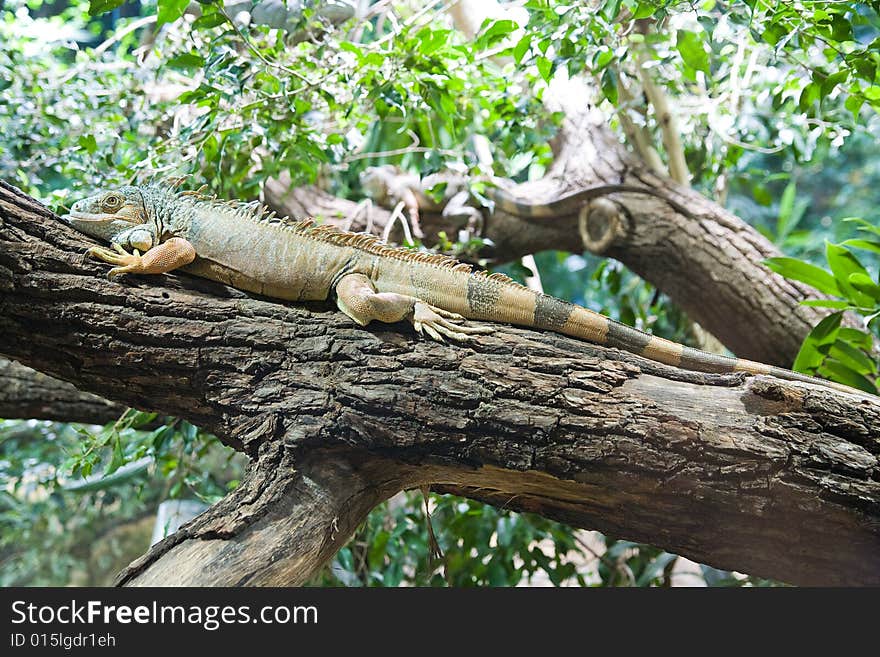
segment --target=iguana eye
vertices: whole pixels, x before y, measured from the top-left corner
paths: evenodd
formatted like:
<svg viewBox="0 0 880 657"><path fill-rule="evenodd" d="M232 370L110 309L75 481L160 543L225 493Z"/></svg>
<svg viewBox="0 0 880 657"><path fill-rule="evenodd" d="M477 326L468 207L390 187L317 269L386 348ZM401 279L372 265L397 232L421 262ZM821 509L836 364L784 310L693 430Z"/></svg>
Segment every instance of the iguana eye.
<svg viewBox="0 0 880 657"><path fill-rule="evenodd" d="M119 208L122 204L122 199L119 195L115 194L110 194L103 199L102 205L105 210L111 211Z"/></svg>

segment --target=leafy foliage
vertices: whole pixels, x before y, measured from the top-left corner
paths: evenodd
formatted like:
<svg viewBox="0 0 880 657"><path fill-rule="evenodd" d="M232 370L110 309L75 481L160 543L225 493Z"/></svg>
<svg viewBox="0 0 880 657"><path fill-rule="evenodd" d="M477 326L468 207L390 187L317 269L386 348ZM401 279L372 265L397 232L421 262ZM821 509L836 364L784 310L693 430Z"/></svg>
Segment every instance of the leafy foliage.
<svg viewBox="0 0 880 657"><path fill-rule="evenodd" d="M19 585L110 584L116 572L148 547L157 507L164 499L192 494L211 503L237 484L242 468L242 458L186 423L177 422L146 431L143 426L156 420L154 415L129 411L118 421L95 433L80 425L39 422L0 421L0 481L5 482L0 497L0 586Z"/></svg>
<svg viewBox="0 0 880 657"><path fill-rule="evenodd" d="M862 264L852 249L859 249L875 254L880 253L880 228L862 219L851 218L844 221L856 224L859 231L867 234L868 239L857 238L847 240L840 244L826 243L826 259L831 272L799 259L781 257L770 259L766 263L771 269L790 279L802 282L831 297L804 301L805 305L829 308L835 310L815 326L804 340L793 367L797 371L821 376L874 394L878 393L877 384L878 362L876 354L876 341L879 336L877 319L880 315L880 282ZM842 326L843 315L848 310L865 318L868 331Z"/></svg>
<svg viewBox="0 0 880 657"><path fill-rule="evenodd" d="M580 532L538 516L508 512L454 496L431 497L437 503L431 515L444 558L432 562L420 493L401 495L376 509L350 543L341 550L331 565L315 583L325 585L366 586L512 586L524 584L642 586L667 584L675 556L657 549L603 538L595 532Z"/></svg>

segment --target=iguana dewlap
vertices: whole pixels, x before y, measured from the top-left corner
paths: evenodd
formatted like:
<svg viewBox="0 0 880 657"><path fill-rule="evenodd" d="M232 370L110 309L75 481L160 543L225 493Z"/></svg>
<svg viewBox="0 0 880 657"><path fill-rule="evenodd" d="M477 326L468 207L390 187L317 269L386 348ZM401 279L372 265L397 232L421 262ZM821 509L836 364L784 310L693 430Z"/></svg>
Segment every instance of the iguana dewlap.
<svg viewBox="0 0 880 657"><path fill-rule="evenodd" d="M114 265L109 277L121 274L160 274L178 269L266 296L295 301L335 299L340 310L358 323L411 321L417 331L437 340L466 339L492 331L491 327L464 325L463 319L505 323L548 330L638 354L655 361L692 370L715 373L739 371L813 383L853 392L850 388L764 364L707 353L645 333L584 308L528 289L501 274L486 274L448 257L388 246L372 236L341 231L333 227L276 218L259 205L220 201L191 192L179 192L169 185L126 186L76 202L64 219L83 233L110 242L114 250L95 246L88 251L91 256Z"/></svg>

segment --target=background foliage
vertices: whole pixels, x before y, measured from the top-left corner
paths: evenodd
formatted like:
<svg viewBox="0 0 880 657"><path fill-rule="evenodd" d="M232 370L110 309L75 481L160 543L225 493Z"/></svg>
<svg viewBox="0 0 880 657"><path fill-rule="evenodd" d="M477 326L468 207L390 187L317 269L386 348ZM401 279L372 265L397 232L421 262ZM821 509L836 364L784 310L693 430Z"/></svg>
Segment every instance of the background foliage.
<svg viewBox="0 0 880 657"><path fill-rule="evenodd" d="M835 311L810 334L794 366L875 392L880 234L876 227L880 170L876 157L880 20L874 3L611 1L567 4L538 0L510 3L508 16L487 20L472 41L453 27L442 3L363 2L366 18L331 28L311 9L288 16L284 30L256 23L243 4L165 0L152 2L6 0L0 11L0 176L59 209L90 190L151 174L186 175L224 197L255 198L266 178L287 170L296 182L317 182L339 195L361 198L357 175L369 165L391 163L425 174L449 167L473 174L490 172L519 181L539 178L551 160L548 142L560 119L544 110L540 99L554 75L582 75L596 82L597 101L617 128L634 125L664 162L672 154L641 88L652 82L671 99L691 184L755 225L787 254L767 265L833 298L819 302ZM214 440L182 421L132 413L103 429L35 422L4 422L0 428L0 584L101 583L143 549L155 509L166 497L214 500L236 485L244 465ZM556 523L447 496L431 496L432 516L446 561L433 564L420 495L408 493L380 506L315 584L353 585L510 585L529 582L584 585L668 585L677 558L658 549L572 530ZM664 296L618 264L582 254L542 253L536 260L546 291L677 341L697 343L694 327ZM702 577L711 584L765 583L701 567ZM840 311L851 309L869 319L867 332L840 327ZM516 277L528 273L518 264L505 268Z"/></svg>

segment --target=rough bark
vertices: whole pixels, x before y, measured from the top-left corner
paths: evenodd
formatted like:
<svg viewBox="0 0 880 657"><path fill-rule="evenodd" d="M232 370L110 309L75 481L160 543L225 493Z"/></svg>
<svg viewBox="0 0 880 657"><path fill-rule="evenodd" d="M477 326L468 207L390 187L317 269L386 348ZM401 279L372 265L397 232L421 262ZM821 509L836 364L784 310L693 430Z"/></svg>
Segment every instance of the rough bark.
<svg viewBox="0 0 880 657"><path fill-rule="evenodd" d="M600 184L619 183L642 185L657 191L657 196L638 194L617 194L610 197L622 209L622 220L607 240L596 240L604 247L597 253L616 259L660 289L693 320L719 339L738 356L785 367L791 365L807 332L823 317L824 310L798 305L800 301L817 295L814 289L786 280L761 264L764 259L780 255L779 250L753 228L700 193L653 172L624 148L607 127L604 116L588 108L577 100L562 99L567 118L555 144L556 162L544 179L514 187L515 194L534 203L547 203L569 192ZM551 249L580 253L585 250L576 214L535 221L497 211L487 219L484 235L494 242L493 250L484 254L499 262L508 262L534 252ZM353 213L357 204L333 197L312 187L291 189L289 177L267 181L263 192L267 204L280 213L300 217L318 215L344 224ZM420 220L430 245L440 230L455 234L439 215L424 212ZM388 218L388 212L375 208L375 232L380 233ZM354 228L362 231L365 222L358 220Z"/></svg>
<svg viewBox="0 0 880 657"><path fill-rule="evenodd" d="M306 581L331 557L376 503L403 488L426 485L666 548L700 562L801 584L880 584L880 405L876 401L770 378L690 373L565 337L499 326L497 333L466 347L421 342L407 326L356 327L328 304L304 306L265 301L208 281L181 275L106 281L106 268L82 258L87 243L32 200L0 182L0 350L9 357L121 403L180 416L203 426L256 460L240 488L159 545L121 575L125 584L294 584Z"/></svg>
<svg viewBox="0 0 880 657"><path fill-rule="evenodd" d="M125 406L111 402L96 395L79 391L74 385L51 377L15 362L0 357L0 418L9 419L35 419L96 424L104 424L120 417L125 410Z"/></svg>

